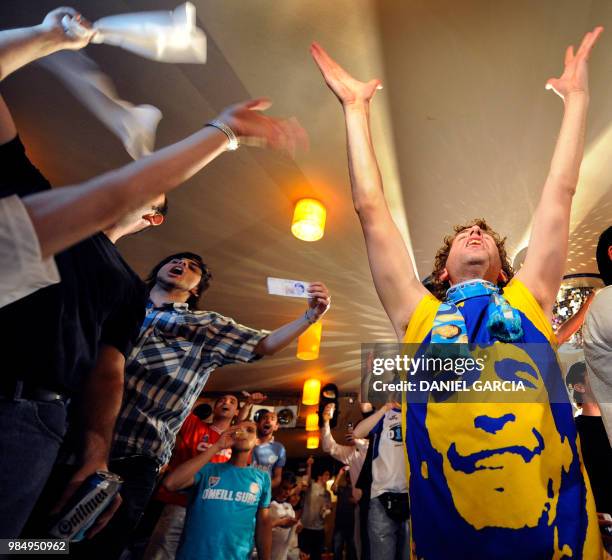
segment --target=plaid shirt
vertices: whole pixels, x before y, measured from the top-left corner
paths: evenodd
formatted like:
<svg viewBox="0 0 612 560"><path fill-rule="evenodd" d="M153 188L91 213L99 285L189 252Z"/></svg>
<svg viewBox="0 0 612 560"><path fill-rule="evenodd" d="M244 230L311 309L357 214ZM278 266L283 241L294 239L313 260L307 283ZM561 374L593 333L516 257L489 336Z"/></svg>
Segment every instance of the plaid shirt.
<svg viewBox="0 0 612 560"><path fill-rule="evenodd" d="M138 340L127 361L123 405L115 428L114 441L111 456L115 459L137 455L152 457L162 466L170 460L177 433L213 371L218 367L238 362L251 362L261 357L254 353L254 348L268 333L243 326L228 318L216 313L207 311L191 311L185 303L169 303L156 308L149 306Z"/></svg>

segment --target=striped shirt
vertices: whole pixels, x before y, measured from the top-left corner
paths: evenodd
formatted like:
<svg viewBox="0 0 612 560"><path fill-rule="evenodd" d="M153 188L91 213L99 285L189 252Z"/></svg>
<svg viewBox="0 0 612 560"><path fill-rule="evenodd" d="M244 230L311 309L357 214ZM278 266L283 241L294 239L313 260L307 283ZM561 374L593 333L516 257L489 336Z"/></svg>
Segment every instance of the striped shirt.
<svg viewBox="0 0 612 560"><path fill-rule="evenodd" d="M269 332L251 329L217 313L208 311L192 311L185 303L168 303L158 307L149 306L138 340L127 361L123 403L115 429L113 448L110 456L114 459L142 455L153 458L161 465L165 465L170 459L178 431L201 392L211 374L216 368L237 362L248 363L262 357L254 353L255 347Z"/></svg>

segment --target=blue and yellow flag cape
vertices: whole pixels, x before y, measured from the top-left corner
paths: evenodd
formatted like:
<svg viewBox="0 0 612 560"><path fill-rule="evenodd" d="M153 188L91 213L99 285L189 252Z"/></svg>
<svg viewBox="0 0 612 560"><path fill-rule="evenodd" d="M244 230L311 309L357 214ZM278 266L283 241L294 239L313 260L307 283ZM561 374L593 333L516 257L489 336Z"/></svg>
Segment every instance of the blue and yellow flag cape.
<svg viewBox="0 0 612 560"><path fill-rule="evenodd" d="M555 356L553 331L540 306L524 284L515 278L504 288L503 297L521 316L522 338L511 344L495 342L486 326L490 298L486 296L472 297L457 306L465 321L468 341L500 357L490 375L530 379L532 388L546 397L513 402L462 402L462 395L427 396L421 399L405 399L403 406L403 430L407 455L411 517L412 558L420 560L488 560L569 559L601 560L603 554L593 497L581 459L572 409ZM423 353L431 341L431 333L441 301L427 295L419 304L407 328L404 343L419 343ZM557 371L539 371L537 360L529 354L529 346L536 346L552 355ZM560 388L566 397L559 400Z"/></svg>

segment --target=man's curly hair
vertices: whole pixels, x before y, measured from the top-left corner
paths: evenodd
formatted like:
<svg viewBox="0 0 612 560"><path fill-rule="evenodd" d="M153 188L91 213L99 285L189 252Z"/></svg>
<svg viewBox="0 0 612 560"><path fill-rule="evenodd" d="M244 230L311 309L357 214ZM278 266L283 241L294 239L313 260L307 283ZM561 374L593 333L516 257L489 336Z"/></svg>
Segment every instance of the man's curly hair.
<svg viewBox="0 0 612 560"><path fill-rule="evenodd" d="M441 281L440 276L445 269L451 246L456 236L461 232L476 225L484 232L492 236L497 246L503 270L507 276L509 281L514 275L514 271L508 257L505 246L506 237L503 238L488 225L484 219L480 218L476 218L465 224L454 226L454 234L445 237L443 246L437 251L434 262L434 267L431 276L431 283L428 287L435 296L440 300L444 300L447 291L450 287L450 283ZM498 286L502 287L507 283L499 281Z"/></svg>

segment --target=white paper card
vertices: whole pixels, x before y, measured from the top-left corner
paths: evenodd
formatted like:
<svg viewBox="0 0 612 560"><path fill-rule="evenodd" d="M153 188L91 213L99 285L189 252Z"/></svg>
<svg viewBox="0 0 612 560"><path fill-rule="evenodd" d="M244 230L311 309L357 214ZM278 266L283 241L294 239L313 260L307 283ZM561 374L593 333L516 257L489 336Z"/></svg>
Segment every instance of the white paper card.
<svg viewBox="0 0 612 560"><path fill-rule="evenodd" d="M196 26L196 10L193 4L186 2L172 11L158 11L123 14L105 17L92 24L97 33L91 39L91 43L103 43L116 46L132 52L146 58L162 62L181 63L205 63L207 55L206 34ZM83 36L87 32L79 22L69 16L64 16L62 23L67 32L74 36Z"/></svg>
<svg viewBox="0 0 612 560"><path fill-rule="evenodd" d="M267 283L268 293L271 295L275 295L287 297L295 297L308 299L308 290L310 283L304 281L267 277Z"/></svg>

